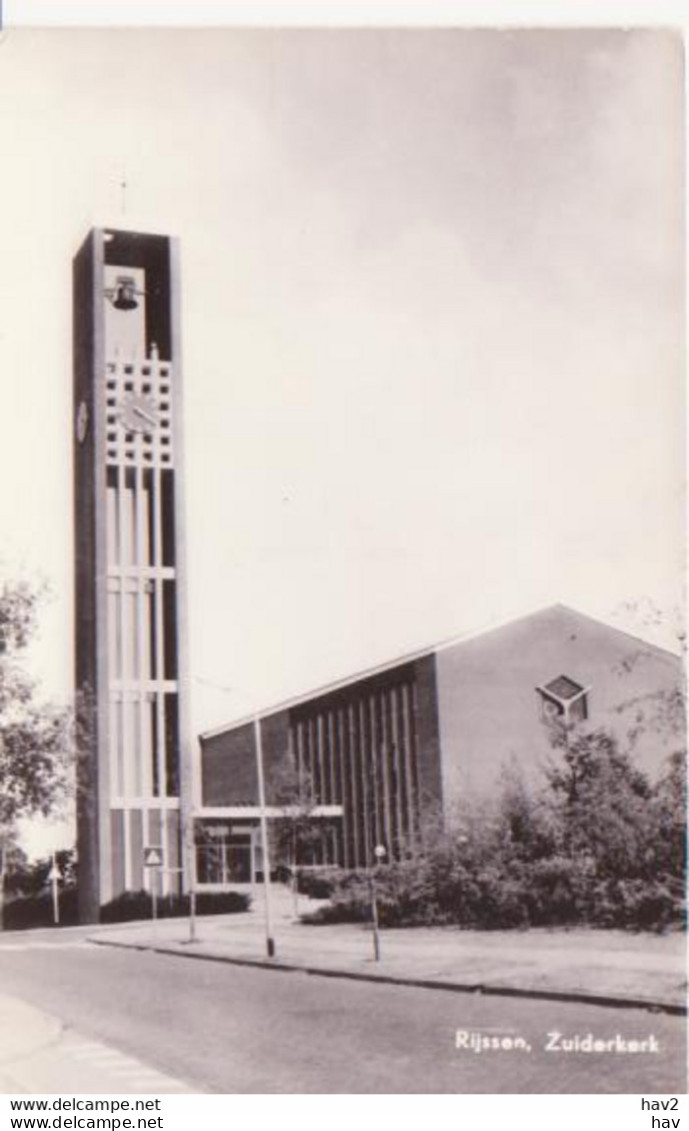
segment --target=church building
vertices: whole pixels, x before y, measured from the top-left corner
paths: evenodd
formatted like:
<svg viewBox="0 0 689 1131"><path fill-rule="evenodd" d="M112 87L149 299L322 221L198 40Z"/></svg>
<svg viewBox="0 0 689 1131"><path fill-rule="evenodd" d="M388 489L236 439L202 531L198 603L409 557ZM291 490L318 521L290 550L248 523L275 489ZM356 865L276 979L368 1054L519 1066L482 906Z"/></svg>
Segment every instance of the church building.
<svg viewBox="0 0 689 1131"><path fill-rule="evenodd" d="M309 863L357 868L372 865L376 851L396 860L415 842L427 813L451 816L456 807L493 794L510 765L535 784L551 752L548 724L604 726L626 741L633 730L635 756L652 777L658 774L677 737L642 723L654 705L682 685L679 658L561 605L553 606L486 632L427 648L208 733L192 744L188 697L182 381L180 339L178 250L175 240L165 236L99 228L89 234L74 261L74 414L76 682L81 744L78 768L78 858L81 921L97 921L101 906L126 891L155 887L162 894L251 882L263 875L261 817L269 823L293 814L308 792L308 815L320 831L309 848ZM290 774L297 795L284 796Z"/></svg>
<svg viewBox="0 0 689 1131"><path fill-rule="evenodd" d="M359 868L371 865L376 845L385 848L387 859L396 859L413 843L425 813L451 815L461 807L496 793L504 773L517 769L527 784L537 785L545 763L554 756L550 725L604 727L626 743L633 732L635 758L653 780L663 769L666 757L679 745L677 736L653 725L659 699L671 697L682 683L679 657L561 605L554 605L486 632L452 641L397 660L269 710L260 717L269 817L280 818L279 789L288 765L307 780L313 796L312 816L323 819L323 837L310 851L309 863ZM216 884L236 876L248 879L260 846L255 720L243 720L200 736L196 818L211 834L196 845L199 883Z"/></svg>

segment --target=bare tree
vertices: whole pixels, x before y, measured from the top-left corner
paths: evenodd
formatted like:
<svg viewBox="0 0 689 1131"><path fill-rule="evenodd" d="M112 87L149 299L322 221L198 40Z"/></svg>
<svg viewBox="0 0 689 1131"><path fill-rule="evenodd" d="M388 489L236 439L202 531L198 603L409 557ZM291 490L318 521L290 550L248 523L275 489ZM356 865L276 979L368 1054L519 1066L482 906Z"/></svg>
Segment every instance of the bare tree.
<svg viewBox="0 0 689 1131"><path fill-rule="evenodd" d="M315 816L316 802L313 780L308 771L298 768L291 758L286 758L274 774L271 791L274 803L281 811L281 816L272 821L272 832L279 857L286 861L289 868L294 904L295 918L298 914L298 878L299 868L304 862L304 855L321 842L323 831L322 819Z"/></svg>

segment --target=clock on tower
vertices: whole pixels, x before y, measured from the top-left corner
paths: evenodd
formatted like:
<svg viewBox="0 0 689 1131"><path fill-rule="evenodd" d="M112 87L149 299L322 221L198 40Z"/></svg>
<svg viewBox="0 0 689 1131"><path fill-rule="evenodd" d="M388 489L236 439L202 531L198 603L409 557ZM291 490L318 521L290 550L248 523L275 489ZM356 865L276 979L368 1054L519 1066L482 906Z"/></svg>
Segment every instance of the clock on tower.
<svg viewBox="0 0 689 1131"><path fill-rule="evenodd" d="M90 233L74 260L75 549L76 553L76 686L88 717L87 736L78 769L78 842L80 918L85 922L97 920L100 906L126 890L138 891L147 886L151 874L144 866L144 846L159 846L164 864L158 882L164 891L179 891L183 875L182 832L190 799L187 784L186 620L184 598L184 518L182 510L181 379L176 242L166 236L97 229Z"/></svg>

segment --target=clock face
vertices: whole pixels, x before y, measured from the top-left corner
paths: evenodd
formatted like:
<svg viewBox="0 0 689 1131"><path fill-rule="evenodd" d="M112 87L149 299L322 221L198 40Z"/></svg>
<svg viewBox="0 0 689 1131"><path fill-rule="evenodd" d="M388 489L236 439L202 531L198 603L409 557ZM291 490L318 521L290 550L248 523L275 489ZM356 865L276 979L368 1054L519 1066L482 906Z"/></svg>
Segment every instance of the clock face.
<svg viewBox="0 0 689 1131"><path fill-rule="evenodd" d="M159 412L154 401L149 396L142 394L131 394L122 401L120 408L120 424L125 430L135 432L152 432L159 424Z"/></svg>
<svg viewBox="0 0 689 1131"><path fill-rule="evenodd" d="M87 405L85 401L81 401L77 409L76 422L76 435L79 443L83 443L86 437L88 430L89 417Z"/></svg>

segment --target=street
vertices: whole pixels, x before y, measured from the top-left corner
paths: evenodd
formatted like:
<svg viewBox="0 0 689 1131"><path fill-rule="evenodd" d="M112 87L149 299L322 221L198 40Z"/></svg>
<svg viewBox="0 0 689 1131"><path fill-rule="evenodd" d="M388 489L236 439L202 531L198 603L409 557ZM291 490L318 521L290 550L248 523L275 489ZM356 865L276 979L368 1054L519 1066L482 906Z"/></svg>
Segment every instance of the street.
<svg viewBox="0 0 689 1131"><path fill-rule="evenodd" d="M86 929L8 933L0 939L0 992L19 998L60 1019L72 1032L115 1049L197 1091L221 1093L447 1093L684 1092L684 1018L656 1012L450 992L250 968L209 961L96 946L85 941ZM607 1052L566 1051L574 1036L586 1045L593 1039L610 1041ZM614 1051L613 1042L646 1041L646 1051Z"/></svg>

